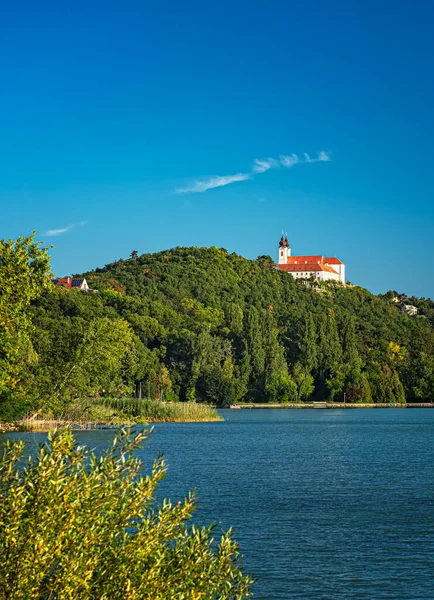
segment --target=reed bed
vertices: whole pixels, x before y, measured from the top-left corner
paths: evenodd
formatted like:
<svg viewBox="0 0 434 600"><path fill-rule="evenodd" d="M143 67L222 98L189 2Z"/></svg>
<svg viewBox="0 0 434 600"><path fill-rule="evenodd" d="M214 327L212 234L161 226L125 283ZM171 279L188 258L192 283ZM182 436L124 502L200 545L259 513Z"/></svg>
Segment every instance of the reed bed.
<svg viewBox="0 0 434 600"><path fill-rule="evenodd" d="M63 419L48 419L40 418L36 419L28 418L23 418L15 423L12 430L26 432L44 432L66 427L77 430L113 428L117 426L115 423L109 423L93 421L71 421Z"/></svg>
<svg viewBox="0 0 434 600"><path fill-rule="evenodd" d="M78 399L68 407L48 418L39 415L27 416L14 423L12 429L23 431L47 431L61 427L69 427L75 429L97 429L113 427L126 424L160 422L205 422L222 420L215 408L209 405L183 402L175 402L167 403L146 399L124 398L93 398L89 399Z"/></svg>
<svg viewBox="0 0 434 600"><path fill-rule="evenodd" d="M114 412L118 415L124 415L137 422L145 421L148 422L189 422L212 421L218 421L222 420L216 409L210 405L187 402L174 402L166 403L148 399L122 398L120 399L96 399L95 402Z"/></svg>

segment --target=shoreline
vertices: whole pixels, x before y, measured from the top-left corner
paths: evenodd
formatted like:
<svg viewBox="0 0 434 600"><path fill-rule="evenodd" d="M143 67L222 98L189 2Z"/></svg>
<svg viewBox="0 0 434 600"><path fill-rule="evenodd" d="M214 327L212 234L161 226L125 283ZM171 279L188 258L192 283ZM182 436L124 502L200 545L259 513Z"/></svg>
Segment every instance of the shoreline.
<svg viewBox="0 0 434 600"><path fill-rule="evenodd" d="M28 422L0 423L0 433L18 432L22 433L31 432L46 432L65 427L77 431L93 430L114 429L118 429L123 427L148 426L158 423L179 423L212 422L222 422L223 418L207 419L159 419L151 418L147 420L130 422L128 421L120 421L115 423L90 421L68 421L51 419Z"/></svg>
<svg viewBox="0 0 434 600"><path fill-rule="evenodd" d="M233 405L229 408L233 410L238 409L355 409L396 408L434 408L434 403L419 403L403 404L381 403L370 403L368 404L321 402L315 403L298 403L276 404L253 404L255 403Z"/></svg>
<svg viewBox="0 0 434 600"><path fill-rule="evenodd" d="M182 423L205 422L222 422L223 418L209 419L159 419L152 417L145 421L106 422L91 420L64 420L50 419L28 420L13 422L0 422L0 433L17 432L47 432L60 427L68 427L76 431L85 430L114 429L142 425L151 425L155 423ZM394 409L429 408L434 408L434 403L420 403L402 404L380 403L360 404L319 402L317 403L260 404L249 403L245 404L231 405L228 410L288 409L305 410L364 409L377 409L381 408Z"/></svg>

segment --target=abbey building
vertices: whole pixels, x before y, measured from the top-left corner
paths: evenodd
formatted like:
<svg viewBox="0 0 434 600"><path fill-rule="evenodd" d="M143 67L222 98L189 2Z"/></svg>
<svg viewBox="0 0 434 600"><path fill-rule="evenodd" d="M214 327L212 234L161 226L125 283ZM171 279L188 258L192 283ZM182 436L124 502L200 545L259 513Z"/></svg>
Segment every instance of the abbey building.
<svg viewBox="0 0 434 600"><path fill-rule="evenodd" d="M279 245L278 263L276 267L291 274L295 279L313 278L319 281L334 280L345 284L345 265L337 257L324 257L320 255L308 256L291 256L291 248L287 236L282 235Z"/></svg>

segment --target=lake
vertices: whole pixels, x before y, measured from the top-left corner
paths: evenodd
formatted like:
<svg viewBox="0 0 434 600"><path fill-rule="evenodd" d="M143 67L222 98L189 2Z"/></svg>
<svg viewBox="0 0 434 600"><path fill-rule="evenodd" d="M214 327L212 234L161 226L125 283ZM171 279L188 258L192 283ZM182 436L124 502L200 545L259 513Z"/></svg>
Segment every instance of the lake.
<svg viewBox="0 0 434 600"><path fill-rule="evenodd" d="M159 494L177 500L193 489L197 490L198 509L193 520L205 524L216 522L219 528L235 527L247 570L257 579L254 598L268 600L352 598L363 599L434 599L434 409L296 410L222 410L225 421L221 423L156 424L154 434L142 454L147 464L161 451L169 463L168 477L161 485ZM102 448L112 439L113 431L77 432L79 442ZM10 433L0 439L21 437L31 444L44 439L46 435Z"/></svg>

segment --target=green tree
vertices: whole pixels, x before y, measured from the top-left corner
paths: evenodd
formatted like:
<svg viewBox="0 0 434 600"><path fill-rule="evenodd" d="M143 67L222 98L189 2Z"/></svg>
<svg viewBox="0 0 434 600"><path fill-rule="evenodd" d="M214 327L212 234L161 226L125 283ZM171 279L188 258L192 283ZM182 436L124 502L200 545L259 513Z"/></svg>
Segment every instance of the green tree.
<svg viewBox="0 0 434 600"><path fill-rule="evenodd" d="M362 403L367 404L372 403L372 399L371 388L368 380L366 376L362 376L360 380L356 383L350 384L346 389L345 395L345 399L346 403Z"/></svg>
<svg viewBox="0 0 434 600"><path fill-rule="evenodd" d="M434 356L422 351L412 355L405 368L404 373L404 377L406 381L409 395L412 398L424 401L434 399Z"/></svg>
<svg viewBox="0 0 434 600"><path fill-rule="evenodd" d="M360 382L361 377L362 361L358 352L357 345L357 339L355 327L355 318L348 315L345 315L340 327L340 337L342 349L342 357L345 374L345 386L347 387L352 384Z"/></svg>
<svg viewBox="0 0 434 600"><path fill-rule="evenodd" d="M220 338L216 336L212 336L207 332L202 332L197 338L195 346L198 351L194 363L197 375L197 381L196 389L198 397L203 400L214 403L218 406L223 407L229 406L233 403L235 398L234 375L234 367L232 349L230 340Z"/></svg>
<svg viewBox="0 0 434 600"><path fill-rule="evenodd" d="M370 378L372 394L374 402L381 403L405 403L405 392L397 371L386 364L378 365L378 364L371 367Z"/></svg>
<svg viewBox="0 0 434 600"><path fill-rule="evenodd" d="M233 388L233 400L236 402L243 399L247 396L249 387L249 381L252 369L250 355L245 341L243 341L243 349L241 353L241 357L238 364L234 364L234 374L235 376Z"/></svg>
<svg viewBox="0 0 434 600"><path fill-rule="evenodd" d="M302 327L298 337L298 343L300 350L300 362L310 374L317 366L318 358L315 323L312 314L309 313L305 315Z"/></svg>
<svg viewBox="0 0 434 600"><path fill-rule="evenodd" d="M41 447L37 456L30 459L24 469L19 464L24 448L23 442L5 445L0 465L0 487L2 494L0 509L0 600L19 600L56 598L63 600L191 599L240 600L248 596L252 580L241 573L238 549L229 532L222 536L217 546L213 544L211 528L200 528L188 523L194 508L193 496L174 505L166 500L155 509L155 491L166 470L163 460L156 461L149 476L142 475L142 464L133 454L148 434L141 432L134 437L123 431L118 433L111 447L99 457L85 447L76 445L70 430L49 434L48 443Z"/></svg>
<svg viewBox="0 0 434 600"><path fill-rule="evenodd" d="M247 317L245 325L245 338L247 345L247 349L251 362L251 370L249 386L249 395L254 399L264 400L265 372L265 354L262 328L260 323L258 310L252 306L247 313Z"/></svg>
<svg viewBox="0 0 434 600"><path fill-rule="evenodd" d="M273 310L270 309L265 312L263 320L263 339L265 354L265 389L267 402L287 402L296 398L296 386L293 380L289 374L285 356L285 351L283 346L279 340L279 332Z"/></svg>
<svg viewBox="0 0 434 600"><path fill-rule="evenodd" d="M321 316L319 323L318 336L318 383L320 391L324 396L328 396L332 400L341 393L344 385L345 379L342 356L342 349L339 338L335 316L333 311L329 309L328 313ZM326 387L324 390L324 383Z"/></svg>
<svg viewBox="0 0 434 600"><path fill-rule="evenodd" d="M123 390L123 368L129 366L133 372L136 365L136 356L134 352L133 333L128 323L122 319L111 319L107 317L93 319L86 328L70 362L66 364L63 372L58 374L58 380L48 403L57 404L61 400L77 396L93 395L97 393L122 394Z"/></svg>
<svg viewBox="0 0 434 600"><path fill-rule="evenodd" d="M0 240L0 398L0 413L13 414L15 410L14 404L25 400L26 390L23 384L28 366L38 361L31 342L32 325L28 310L29 303L52 286L50 279L50 259L47 248L41 247L41 242L34 242L35 232L31 236L25 237L21 236L16 240Z"/></svg>
<svg viewBox="0 0 434 600"><path fill-rule="evenodd" d="M314 378L305 367L303 367L301 363L295 363L293 377L297 389L296 394L296 400L299 401L307 400L313 393L315 388L314 383Z"/></svg>
<svg viewBox="0 0 434 600"><path fill-rule="evenodd" d="M236 303L230 303L227 309L226 314L226 321L230 330L235 334L240 334L243 329L243 321L244 317L242 308Z"/></svg>

